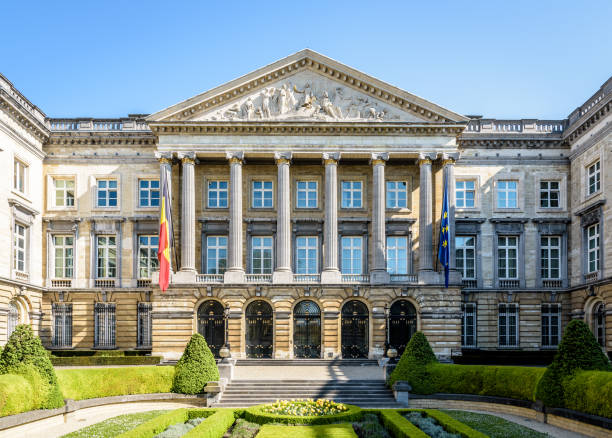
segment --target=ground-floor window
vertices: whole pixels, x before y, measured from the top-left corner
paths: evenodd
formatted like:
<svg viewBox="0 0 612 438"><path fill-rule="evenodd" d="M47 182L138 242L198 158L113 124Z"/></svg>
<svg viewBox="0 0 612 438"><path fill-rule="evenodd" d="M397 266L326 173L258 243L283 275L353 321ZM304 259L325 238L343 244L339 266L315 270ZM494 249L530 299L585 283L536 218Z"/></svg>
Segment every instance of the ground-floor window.
<svg viewBox="0 0 612 438"><path fill-rule="evenodd" d="M115 348L116 326L116 308L115 303L96 303L94 310L94 323L95 325L94 348Z"/></svg>
<svg viewBox="0 0 612 438"><path fill-rule="evenodd" d="M72 346L72 303L52 303L52 318L53 322L52 341L53 347L59 348Z"/></svg>
<svg viewBox="0 0 612 438"><path fill-rule="evenodd" d="M560 340L560 327L561 323L560 318L560 304L556 304L542 304L541 309L541 325L542 347L557 347Z"/></svg>
<svg viewBox="0 0 612 438"><path fill-rule="evenodd" d="M137 347L139 348L152 347L152 303L144 302L139 302L137 312L138 316L137 327Z"/></svg>
<svg viewBox="0 0 612 438"><path fill-rule="evenodd" d="M518 305L514 303L510 303L508 304L499 304L498 311L498 343L500 347L518 347Z"/></svg>
<svg viewBox="0 0 612 438"><path fill-rule="evenodd" d="M605 307L603 303L599 303L594 307L592 316L593 326L593 332L600 346L605 347Z"/></svg>
<svg viewBox="0 0 612 438"><path fill-rule="evenodd" d="M462 331L461 335L462 347L476 347L476 331L477 327L476 308L476 303L462 303Z"/></svg>
<svg viewBox="0 0 612 438"><path fill-rule="evenodd" d="M8 321L7 328L7 339L9 338L16 328L19 323L19 312L18 308L15 303L11 302L9 305Z"/></svg>

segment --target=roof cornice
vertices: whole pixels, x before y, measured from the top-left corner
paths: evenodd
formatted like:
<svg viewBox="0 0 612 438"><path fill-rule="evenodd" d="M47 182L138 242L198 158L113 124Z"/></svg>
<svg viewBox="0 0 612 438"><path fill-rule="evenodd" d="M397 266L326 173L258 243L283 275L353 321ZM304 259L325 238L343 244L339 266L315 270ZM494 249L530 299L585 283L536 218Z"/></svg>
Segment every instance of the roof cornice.
<svg viewBox="0 0 612 438"><path fill-rule="evenodd" d="M587 112L576 122L569 126L569 127L564 133L564 141L570 144L575 142L594 127L597 123L611 112L612 106L612 93L610 93L595 106Z"/></svg>
<svg viewBox="0 0 612 438"><path fill-rule="evenodd" d="M35 117L13 96L4 89L0 87L0 110L4 111L7 114L17 123L29 132L36 138L43 143L49 138L49 131L46 126Z"/></svg>

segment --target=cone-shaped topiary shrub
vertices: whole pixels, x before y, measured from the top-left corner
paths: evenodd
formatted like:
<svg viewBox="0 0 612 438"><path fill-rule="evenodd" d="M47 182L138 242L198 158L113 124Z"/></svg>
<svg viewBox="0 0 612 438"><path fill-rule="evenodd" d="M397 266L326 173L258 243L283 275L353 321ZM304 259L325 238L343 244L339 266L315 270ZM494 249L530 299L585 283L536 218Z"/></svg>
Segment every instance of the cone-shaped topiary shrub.
<svg viewBox="0 0 612 438"><path fill-rule="evenodd" d="M426 365L438 361L425 335L418 330L411 338L402 355L398 364L391 374L388 382L391 387L398 380L408 381L412 388L413 392L419 394L429 394L435 392L435 387L426 368Z"/></svg>
<svg viewBox="0 0 612 438"><path fill-rule="evenodd" d="M219 372L214 357L203 336L197 333L192 336L175 368L175 373L172 387L172 391L177 393L192 394L202 393L208 381L215 381L219 380Z"/></svg>
<svg viewBox="0 0 612 438"><path fill-rule="evenodd" d="M10 337L0 356L0 374L16 374L23 375L27 378L31 371L23 371L28 369L27 365L33 365L44 381L49 383L48 394L40 407L44 409L50 409L60 407L64 405L63 397L59 387L55 371L49 357L49 354L42 345L40 338L34 335L32 328L26 324L18 325Z"/></svg>
<svg viewBox="0 0 612 438"><path fill-rule="evenodd" d="M602 350L587 324L580 320L573 320L567 326L552 363L548 366L546 371L538 383L536 391L536 399L541 400L546 406L557 407L565 407L562 380L571 377L577 370L593 370L612 371L610 362Z"/></svg>

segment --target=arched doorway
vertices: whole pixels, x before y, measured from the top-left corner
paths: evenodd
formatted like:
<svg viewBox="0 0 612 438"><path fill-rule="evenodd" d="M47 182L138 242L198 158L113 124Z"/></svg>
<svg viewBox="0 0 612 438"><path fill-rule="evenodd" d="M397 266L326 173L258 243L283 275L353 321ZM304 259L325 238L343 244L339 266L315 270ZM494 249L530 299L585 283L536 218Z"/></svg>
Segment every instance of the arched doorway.
<svg viewBox="0 0 612 438"><path fill-rule="evenodd" d="M224 309L221 303L215 300L206 300L199 306L197 314L198 322L198 332L205 338L208 345L215 357L219 357L219 351L225 342L225 326Z"/></svg>
<svg viewBox="0 0 612 438"><path fill-rule="evenodd" d="M299 358L321 358L321 314L319 306L314 302L310 300L306 300L298 303L295 307L293 313L293 320L294 357Z"/></svg>
<svg viewBox="0 0 612 438"><path fill-rule="evenodd" d="M367 307L363 302L356 300L351 300L344 304L341 315L341 350L343 358L367 358L369 352L368 341L369 319L369 313Z"/></svg>
<svg viewBox="0 0 612 438"><path fill-rule="evenodd" d="M266 302L262 300L252 301L247 307L245 320L246 324L246 356L250 358L272 358L273 352L273 318L272 307Z"/></svg>
<svg viewBox="0 0 612 438"><path fill-rule="evenodd" d="M8 320L7 327L7 339L9 338L16 328L19 323L20 317L19 312L19 308L15 302L11 301L9 304Z"/></svg>
<svg viewBox="0 0 612 438"><path fill-rule="evenodd" d="M605 348L605 307L603 302L595 304L593 308L592 318L593 328L593 333L596 337L597 341L601 347Z"/></svg>
<svg viewBox="0 0 612 438"><path fill-rule="evenodd" d="M402 299L394 302L390 309L388 322L389 326L389 348L394 348L398 353L399 358L405 349L407 344L416 330L417 324L417 319L416 310L413 304L407 300Z"/></svg>

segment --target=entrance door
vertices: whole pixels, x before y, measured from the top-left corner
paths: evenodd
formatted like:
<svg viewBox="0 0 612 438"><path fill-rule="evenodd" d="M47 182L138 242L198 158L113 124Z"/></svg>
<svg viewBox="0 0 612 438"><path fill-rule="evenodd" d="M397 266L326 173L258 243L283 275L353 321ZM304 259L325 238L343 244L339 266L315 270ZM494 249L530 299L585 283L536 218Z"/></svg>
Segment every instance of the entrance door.
<svg viewBox="0 0 612 438"><path fill-rule="evenodd" d="M416 310L414 306L407 300L398 300L390 307L389 322L389 348L393 348L397 350L399 358L405 349L407 344L416 330L417 321Z"/></svg>
<svg viewBox="0 0 612 438"><path fill-rule="evenodd" d="M198 309L197 315L198 321L198 331L205 339L208 345L215 357L219 357L219 351L225 342L225 327L224 310L222 304L215 300L207 300L202 303Z"/></svg>
<svg viewBox="0 0 612 438"><path fill-rule="evenodd" d="M294 357L299 358L321 358L321 314L319 306L314 302L310 300L300 301L295 307L293 316L294 324L293 339L294 337Z"/></svg>
<svg viewBox="0 0 612 438"><path fill-rule="evenodd" d="M357 300L352 300L345 303L342 309L341 320L341 350L343 358L367 358L369 350L368 345L369 312L365 304Z"/></svg>
<svg viewBox="0 0 612 438"><path fill-rule="evenodd" d="M248 305L246 311L246 355L250 358L272 358L273 350L273 316L271 306L266 302L262 300L257 300Z"/></svg>

